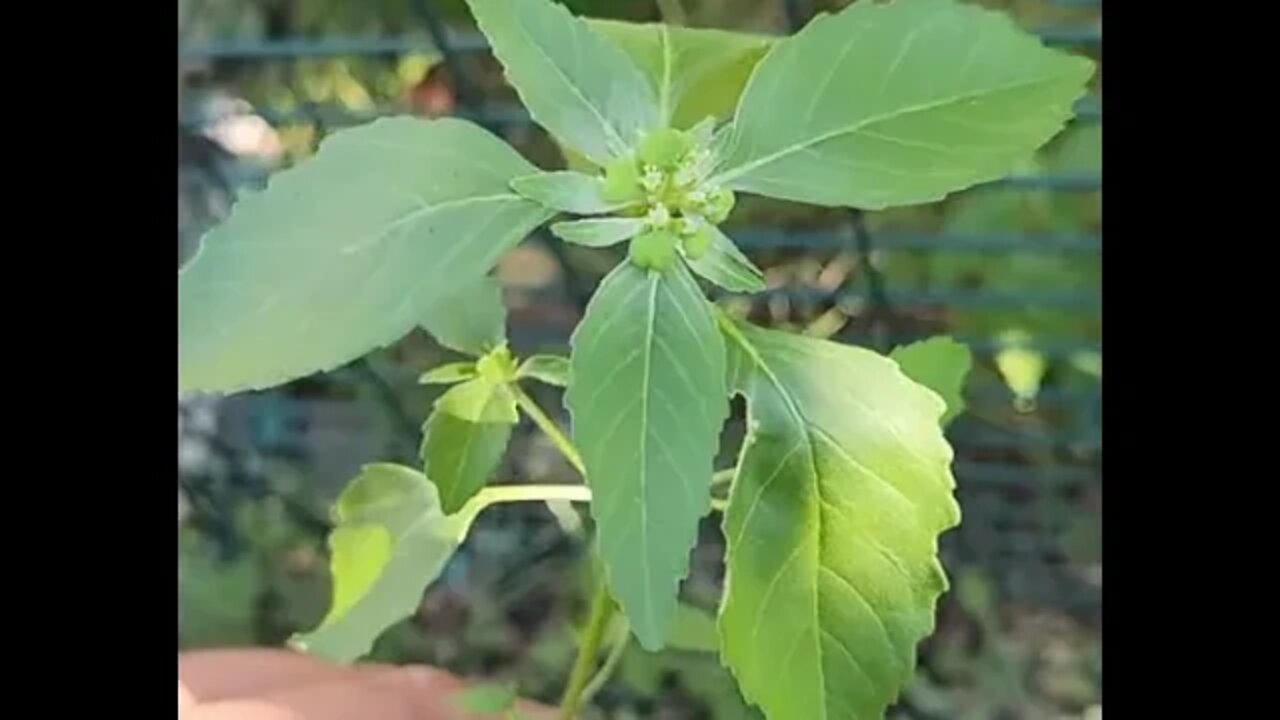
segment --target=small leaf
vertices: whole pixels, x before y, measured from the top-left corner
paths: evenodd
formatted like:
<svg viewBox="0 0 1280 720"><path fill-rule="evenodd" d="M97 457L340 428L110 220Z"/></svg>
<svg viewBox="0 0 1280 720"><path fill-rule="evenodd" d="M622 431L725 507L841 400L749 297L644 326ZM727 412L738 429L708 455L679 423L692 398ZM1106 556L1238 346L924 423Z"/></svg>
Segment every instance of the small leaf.
<svg viewBox="0 0 1280 720"><path fill-rule="evenodd" d="M227 220L205 237L199 252L178 274L179 391L229 392L264 388L337 367L401 338L452 296L481 280L499 258L552 214L509 190L510 180L537 170L500 140L473 123L455 119L424 120L398 116L332 134L311 158L274 176L265 190L240 199Z"/></svg>
<svg viewBox="0 0 1280 720"><path fill-rule="evenodd" d="M442 345L462 353L478 356L506 341L506 309L503 303L502 288L495 278L487 275L479 282L449 296L432 309L421 325Z"/></svg>
<svg viewBox="0 0 1280 720"><path fill-rule="evenodd" d="M517 379L532 378L553 386L563 387L567 386L570 367L570 361L567 357L548 355L535 355L528 358L522 363L517 372Z"/></svg>
<svg viewBox="0 0 1280 720"><path fill-rule="evenodd" d="M434 486L421 474L407 467L388 464L366 465L340 496L334 511L335 527L329 539L334 590L330 610L317 629L294 638L291 643L304 651L338 662L350 662L366 654L382 631L413 613L421 601L424 589L436 579L466 534L481 505L477 503L450 517L442 514Z"/></svg>
<svg viewBox="0 0 1280 720"><path fill-rule="evenodd" d="M622 48L639 66L653 87L658 98L660 120L674 128L686 129L709 116L724 119L731 115L754 67L765 55L772 41L771 37L713 29L678 27L660 23L635 23L592 18L587 23Z"/></svg>
<svg viewBox="0 0 1280 720"><path fill-rule="evenodd" d="M442 365L432 369L422 375L419 379L420 384L454 384L475 378L477 373L475 363L470 361L464 361Z"/></svg>
<svg viewBox="0 0 1280 720"><path fill-rule="evenodd" d="M686 259L691 269L699 275L711 282L733 292L759 292L765 288L762 271L757 268L718 227L708 226L711 236L711 242L704 254L695 260Z"/></svg>
<svg viewBox="0 0 1280 720"><path fill-rule="evenodd" d="M722 527L727 541L727 584L719 620L722 658L734 673L746 700L760 706L769 720L826 720L881 717L914 675L917 643L933 632L936 601L948 584L936 551L938 536L960 522L950 465L953 455L937 421L945 409L940 398L903 374L896 362L868 350L723 320L721 324L730 340L737 390L748 399L749 428Z"/></svg>
<svg viewBox="0 0 1280 720"><path fill-rule="evenodd" d="M513 423L502 421L472 421L457 417L437 407L424 424L423 430L424 436L420 452L426 475L437 487L443 511L448 515L457 512L484 487L503 457L511 435Z"/></svg>
<svg viewBox="0 0 1280 720"><path fill-rule="evenodd" d="M690 550L696 539L699 519L709 510L711 480L721 427L728 412L728 399L724 389L724 347L708 303L684 265L678 262L665 272L645 271L626 259L603 280L572 337L571 378L565 401L593 495L591 510L597 526L599 552L605 566L607 582L642 646L653 651L663 646L675 612L678 583L687 574Z"/></svg>
<svg viewBox="0 0 1280 720"><path fill-rule="evenodd" d="M606 200L603 193L604 185L600 177L573 171L555 171L535 174L514 179L511 183L512 189L521 196L538 203L551 210L582 215L605 214L626 207L627 203L611 203Z"/></svg>
<svg viewBox="0 0 1280 720"><path fill-rule="evenodd" d="M940 422L944 428L965 409L963 394L964 383L972 367L972 355L968 347L946 336L939 336L895 348L889 356L896 361L908 377L939 394L947 405Z"/></svg>
<svg viewBox="0 0 1280 720"><path fill-rule="evenodd" d="M515 398L510 389L503 383L496 382L484 377L477 378L451 388L436 401L435 408L460 419L472 422L482 422L516 424L519 418Z"/></svg>
<svg viewBox="0 0 1280 720"><path fill-rule="evenodd" d="M597 165L604 166L610 159L626 154L644 131L660 124L653 90L628 55L562 6L547 0L467 0L479 26L505 70L506 76L535 120L563 144L578 151Z"/></svg>
<svg viewBox="0 0 1280 720"><path fill-rule="evenodd" d="M1003 177L1061 130L1094 70L1092 60L1045 48L1036 37L1016 27L1008 15L954 0L896 0L890 3L858 2L833 15L819 15L794 36L778 41L755 69L736 113L729 150L713 181L737 190L807 203L875 209L936 201L957 190Z"/></svg>
<svg viewBox="0 0 1280 720"><path fill-rule="evenodd" d="M552 223L550 229L553 234L567 242L587 247L606 247L629 239L640 233L646 223L643 218L602 218Z"/></svg>

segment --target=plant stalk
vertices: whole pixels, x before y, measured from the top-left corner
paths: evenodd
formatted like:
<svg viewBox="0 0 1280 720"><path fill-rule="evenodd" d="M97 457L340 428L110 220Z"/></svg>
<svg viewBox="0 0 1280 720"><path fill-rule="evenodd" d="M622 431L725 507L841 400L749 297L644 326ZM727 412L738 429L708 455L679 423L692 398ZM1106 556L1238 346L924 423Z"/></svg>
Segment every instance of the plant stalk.
<svg viewBox="0 0 1280 720"><path fill-rule="evenodd" d="M560 705L559 720L572 720L585 700L591 697L584 693L589 683L593 686L601 685L617 663L617 658L609 662L592 676L603 639L616 608L602 578L597 578L588 622ZM585 478L585 467L576 448L564 432L518 384L512 382L510 386L518 405L549 438L569 463ZM584 486L554 486L559 499L579 500L590 499L590 490ZM503 491L512 500L524 499L520 488L490 488ZM549 485L536 490L543 494L536 499L545 499Z"/></svg>
<svg viewBox="0 0 1280 720"><path fill-rule="evenodd" d="M582 694L581 704L588 704L603 687L615 671L631 641L631 633L628 623L622 622L622 635L611 649L603 664L587 684Z"/></svg>
<svg viewBox="0 0 1280 720"><path fill-rule="evenodd" d="M578 452L570 440L559 427L523 389L517 383L511 383L509 386L517 401L518 405L549 438L569 463L585 478L585 467Z"/></svg>
<svg viewBox="0 0 1280 720"><path fill-rule="evenodd" d="M597 583L587 626L560 705L559 720L573 720L582 702L585 690L592 673L602 641L614 611L614 603L601 579Z"/></svg>

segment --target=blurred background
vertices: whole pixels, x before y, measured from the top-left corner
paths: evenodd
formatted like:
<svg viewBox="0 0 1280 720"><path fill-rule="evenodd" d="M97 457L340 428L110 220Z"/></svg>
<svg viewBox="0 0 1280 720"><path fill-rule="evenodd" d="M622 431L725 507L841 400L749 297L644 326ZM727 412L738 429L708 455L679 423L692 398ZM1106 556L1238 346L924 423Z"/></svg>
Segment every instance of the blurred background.
<svg viewBox="0 0 1280 720"><path fill-rule="evenodd" d="M768 276L769 291L747 302L753 321L883 350L934 334L948 332L975 351L965 413L949 429L965 522L941 543L954 588L942 601L937 632L922 646L919 676L890 715L891 719L1024 720L1101 717L1101 80L1099 72L1073 123L1014 176L932 205L865 214L742 197L726 229ZM519 106L461 0L179 0L179 265L191 257L203 232L223 218L237 194L312 153L326 133L386 114L463 115L499 134L544 169L564 167L561 153ZM335 372L252 395L184 400L179 407L180 648L281 644L294 632L314 627L328 607L327 506L363 463L384 460L416 465L421 425L439 388L415 383L424 369L455 358L421 332ZM582 616L586 545L580 517L531 504L488 509L414 616L387 632L374 649L377 660L436 664L467 677L514 683L524 695L554 702L576 651L570 622ZM716 514L706 520L686 588L681 647L650 655L632 645L594 710L599 718L754 718L713 652L712 619L723 573ZM501 263L516 354L567 352L567 340L597 282L619 257L612 251L569 248L537 233ZM841 0L578 0L564 3L579 14L648 22L682 9L684 25L785 34L819 11L843 7ZM1052 45L1101 60L1100 0L985 0ZM565 481L573 473L527 422L515 435L498 477L503 482ZM561 408L558 390L533 387L545 407Z"/></svg>

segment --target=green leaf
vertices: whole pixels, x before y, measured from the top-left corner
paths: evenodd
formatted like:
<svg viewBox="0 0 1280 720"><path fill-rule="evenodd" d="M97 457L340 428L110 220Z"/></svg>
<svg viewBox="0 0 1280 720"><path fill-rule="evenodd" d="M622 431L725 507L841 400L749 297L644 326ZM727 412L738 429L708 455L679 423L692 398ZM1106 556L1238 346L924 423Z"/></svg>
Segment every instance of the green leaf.
<svg viewBox="0 0 1280 720"><path fill-rule="evenodd" d="M645 222L644 218L602 218L560 222L551 225L550 229L553 234L567 242L587 247L606 247L627 240L636 235L644 228Z"/></svg>
<svg viewBox="0 0 1280 720"><path fill-rule="evenodd" d="M754 293L766 289L762 273L717 226L707 226L713 239L706 252L696 260L686 259L691 269L704 278L730 291Z"/></svg>
<svg viewBox="0 0 1280 720"><path fill-rule="evenodd" d="M896 348L890 353L890 357L897 362L908 377L937 393L946 403L947 408L940 422L944 428L965 409L963 394L964 383L972 367L972 354L968 347L945 336L938 336Z"/></svg>
<svg viewBox="0 0 1280 720"><path fill-rule="evenodd" d="M820 15L794 36L777 42L750 79L736 114L730 147L715 181L737 190L813 204L874 209L935 201L963 188L1000 178L1056 134L1072 114L1072 103L1082 96L1095 65L1088 59L1045 48L1037 38L1017 28L1007 15L954 0L896 0L890 3L858 2L833 15Z"/></svg>
<svg viewBox="0 0 1280 720"><path fill-rule="evenodd" d="M582 215L604 214L623 208L627 203L609 203L603 196L603 182L600 177L574 171L553 171L517 178L511 181L511 188L522 196L553 210Z"/></svg>
<svg viewBox="0 0 1280 720"><path fill-rule="evenodd" d="M432 308L421 324L441 345L459 352L475 356L481 355L506 341L506 309L503 301L502 288L496 279L491 276L486 276L478 282L452 294Z"/></svg>
<svg viewBox="0 0 1280 720"><path fill-rule="evenodd" d="M708 303L690 274L679 261L665 272L644 271L626 259L603 280L572 338L571 377L565 401L571 415L574 438L586 468L586 479L593 492L591 510L598 528L598 545L610 589L624 611L640 643L649 651L662 647L675 611L678 584L687 573L690 550L695 541L698 521L709 509L710 485L720 428L729 411L724 381L724 348Z"/></svg>
<svg viewBox="0 0 1280 720"><path fill-rule="evenodd" d="M454 384L475 378L477 374L476 363L469 361L444 364L428 371L419 377L419 383L426 384Z"/></svg>
<svg viewBox="0 0 1280 720"><path fill-rule="evenodd" d="M553 386L567 387L570 368L569 359L561 356L547 355L535 355L528 358L522 363L517 371L517 379L532 378Z"/></svg>
<svg viewBox="0 0 1280 720"><path fill-rule="evenodd" d="M627 153L643 132L659 124L654 93L638 68L621 50L559 5L547 0L467 0L479 26L505 70L506 76L535 120L562 143L578 151L598 166Z"/></svg>
<svg viewBox="0 0 1280 720"><path fill-rule="evenodd" d="M495 382L482 376L451 388L435 402L436 409L446 412L459 419L475 422L482 422L516 424L519 418L514 395L505 383Z"/></svg>
<svg viewBox="0 0 1280 720"><path fill-rule="evenodd" d="M509 181L536 169L495 137L472 123L454 119L424 120L401 117L381 120L329 136L312 158L275 176L265 191L242 198L222 225L210 232L194 259L179 272L179 391L229 392L265 388L342 365L374 349L396 341L454 295L478 282L498 259L550 215L549 211L510 192Z"/></svg>
<svg viewBox="0 0 1280 720"><path fill-rule="evenodd" d="M413 613L421 601L424 589L436 579L464 537L482 505L476 502L453 516L445 516L440 509L435 487L421 474L409 468L390 464L367 464L341 495L334 510L335 528L329 536L333 582L333 597L329 612L316 630L294 637L292 644L307 652L338 662L351 662L367 653L378 636L386 629Z"/></svg>
<svg viewBox="0 0 1280 720"><path fill-rule="evenodd" d="M437 400L434 410L423 426L424 437L420 453L426 474L437 488L444 513L451 514L457 512L483 488L504 454L512 431L519 418L516 398L505 382L494 380L482 375L452 388Z"/></svg>
<svg viewBox="0 0 1280 720"><path fill-rule="evenodd" d="M686 130L709 116L724 120L730 116L755 66L765 55L772 41L771 37L712 29L679 27L656 23L643 24L591 18L587 23L622 48L641 69L653 87L659 103L659 116L663 124Z"/></svg>
<svg viewBox="0 0 1280 720"><path fill-rule="evenodd" d="M868 350L725 321L738 391L748 399L750 433L745 443L723 524L727 544L727 585L719 622L722 657L734 673L745 697L773 720L880 719L914 673L917 643L933 632L935 604L948 582L937 556L937 536L960 522L950 467L952 452L937 421L946 408L939 397L905 376L894 361Z"/></svg>

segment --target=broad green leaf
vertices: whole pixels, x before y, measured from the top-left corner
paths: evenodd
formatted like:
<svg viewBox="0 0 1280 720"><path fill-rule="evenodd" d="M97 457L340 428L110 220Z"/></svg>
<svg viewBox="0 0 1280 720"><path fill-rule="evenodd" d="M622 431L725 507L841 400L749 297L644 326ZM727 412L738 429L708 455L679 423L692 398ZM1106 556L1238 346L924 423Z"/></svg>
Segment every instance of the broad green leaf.
<svg viewBox="0 0 1280 720"><path fill-rule="evenodd" d="M467 0L477 22L505 70L506 76L535 120L562 143L578 151L598 166L627 153L643 132L658 125L658 110L653 91L638 68L622 51L565 8L549 0Z"/></svg>
<svg viewBox="0 0 1280 720"><path fill-rule="evenodd" d="M682 129L688 129L709 116L725 120L730 116L754 68L769 49L772 37L710 29L679 27L656 23L635 23L591 18L587 23L622 48L643 71L658 97L659 117L663 124Z"/></svg>
<svg viewBox="0 0 1280 720"><path fill-rule="evenodd" d="M462 353L479 356L506 341L506 309L503 303L502 289L496 278L486 276L478 282L450 295L432 308L421 325L442 345Z"/></svg>
<svg viewBox="0 0 1280 720"><path fill-rule="evenodd" d="M503 423L514 424L518 421L515 396L504 383L496 382L482 376L450 388L436 401L435 408L450 414L459 419L475 422Z"/></svg>
<svg viewBox="0 0 1280 720"><path fill-rule="evenodd" d="M760 706L770 720L880 719L914 673L917 643L933 632L935 604L948 582L937 556L937 536L960 522L950 465L953 456L938 421L946 408L940 397L905 376L894 361L868 350L724 320L738 391L748 399L750 433L744 446L723 524L727 545L727 585L719 621L722 655L748 701Z"/></svg>
<svg viewBox="0 0 1280 720"><path fill-rule="evenodd" d="M478 502L449 517L441 512L435 487L421 474L409 468L388 464L373 464L364 467L339 498L334 511L335 528L329 538L334 594L328 614L315 630L295 637L291 643L307 652L338 662L350 662L366 654L378 636L387 628L412 614L419 604L425 588L436 579L468 531L470 524L482 507Z"/></svg>
<svg viewBox="0 0 1280 720"><path fill-rule="evenodd" d="M575 441L586 467L586 479L593 492L591 510L598 529L598 549L605 566L608 584L642 645L651 651L662 647L675 611L678 584L686 574L699 519L708 512L713 461L728 406L724 380L724 347L708 303L690 274L679 261L664 273L645 271L626 259L603 280L572 338L571 381L566 396Z"/></svg>
<svg viewBox="0 0 1280 720"><path fill-rule="evenodd" d="M874 209L936 201L957 190L1006 176L1015 165L1053 137L1071 116L1073 102L1082 96L1095 65L1088 59L1045 48L1036 37L1018 29L1007 15L954 0L895 0L889 3L858 2L833 15L820 15L795 35L777 42L756 69L738 106L729 150L715 180L737 190L814 204Z"/></svg>
<svg viewBox="0 0 1280 720"><path fill-rule="evenodd" d="M179 272L179 391L229 392L268 387L345 364L371 350L392 343L435 312L439 303L477 283L502 255L552 214L509 190L509 180L536 170L509 147L476 125L457 119L424 120L401 117L381 120L329 136L312 158L275 176L265 191L242 198L226 221L207 236L193 260Z"/></svg>
<svg viewBox="0 0 1280 720"><path fill-rule="evenodd" d="M945 401L947 408L940 422L945 427L965 409L963 390L965 381L972 367L972 355L968 347L945 336L939 336L895 348L890 354L908 377L935 392Z"/></svg>
<svg viewBox="0 0 1280 720"><path fill-rule="evenodd" d="M423 384L454 384L475 378L477 374L476 363L469 361L444 364L432 369L420 376L419 382Z"/></svg>
<svg viewBox="0 0 1280 720"><path fill-rule="evenodd" d="M603 182L600 177L574 171L555 171L541 173L514 179L511 184L512 189L522 196L553 210L582 215L604 214L620 209L626 205L607 202L602 195Z"/></svg>
<svg viewBox="0 0 1280 720"><path fill-rule="evenodd" d="M711 282L730 291L755 293L765 289L762 271L757 268L718 227L708 226L712 233L712 241L705 254L695 260L686 259L691 269L699 275Z"/></svg>
<svg viewBox="0 0 1280 720"><path fill-rule="evenodd" d="M551 232L566 242L588 247L606 247L627 240L640 233L645 224L644 218L600 218L552 223L550 227Z"/></svg>
<svg viewBox="0 0 1280 720"><path fill-rule="evenodd" d="M569 359L561 356L547 355L535 355L526 359L517 370L517 379L532 378L553 386L565 387L568 383L568 379L570 368Z"/></svg>
<svg viewBox="0 0 1280 720"><path fill-rule="evenodd" d="M505 452L513 428L519 418L515 396L504 382L496 382L482 375L449 390L437 400L435 407L423 427L424 436L420 453L427 476L437 487L444 512L450 514L457 512L485 485Z"/></svg>

